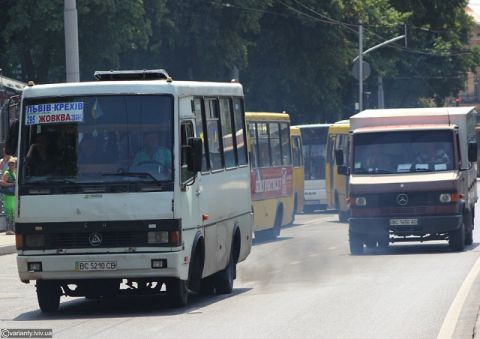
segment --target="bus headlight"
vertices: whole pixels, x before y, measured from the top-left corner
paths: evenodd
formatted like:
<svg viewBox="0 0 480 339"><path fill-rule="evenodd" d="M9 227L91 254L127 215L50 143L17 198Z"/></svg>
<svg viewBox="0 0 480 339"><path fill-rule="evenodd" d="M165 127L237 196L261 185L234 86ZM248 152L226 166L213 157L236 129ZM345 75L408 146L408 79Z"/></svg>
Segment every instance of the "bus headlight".
<svg viewBox="0 0 480 339"><path fill-rule="evenodd" d="M148 232L148 240L147 240L149 244L168 244L169 242L169 232L167 231L151 231L153 232Z"/></svg>
<svg viewBox="0 0 480 339"><path fill-rule="evenodd" d="M25 242L25 247L30 248L37 248L44 247L45 245L45 235L43 234L28 234L24 236Z"/></svg>
<svg viewBox="0 0 480 339"><path fill-rule="evenodd" d="M354 200L356 206L366 206L367 202L366 198L364 197L356 197Z"/></svg>

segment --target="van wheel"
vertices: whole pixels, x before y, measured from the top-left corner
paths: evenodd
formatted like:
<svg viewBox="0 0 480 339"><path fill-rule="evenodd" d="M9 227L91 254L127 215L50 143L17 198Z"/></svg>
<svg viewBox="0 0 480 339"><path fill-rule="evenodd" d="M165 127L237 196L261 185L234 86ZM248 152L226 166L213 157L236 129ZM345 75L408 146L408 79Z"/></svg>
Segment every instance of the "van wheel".
<svg viewBox="0 0 480 339"><path fill-rule="evenodd" d="M465 245L471 245L473 242L473 237L474 217L474 209L470 209L464 216L465 222L464 221L465 229Z"/></svg>
<svg viewBox="0 0 480 339"><path fill-rule="evenodd" d="M188 294L187 281L176 278L173 278L167 282L167 288L166 292L169 303L172 307L185 307L188 303Z"/></svg>
<svg viewBox="0 0 480 339"><path fill-rule="evenodd" d="M471 229L468 231L466 231L465 236L465 245L472 245L473 241L473 230Z"/></svg>
<svg viewBox="0 0 480 339"><path fill-rule="evenodd" d="M231 251L229 260L227 266L221 271L215 274L214 278L214 282L215 290L217 294L229 294L232 292L235 273L236 267L233 256L233 251Z"/></svg>
<svg viewBox="0 0 480 339"><path fill-rule="evenodd" d="M361 236L355 233L349 232L349 243L350 251L352 255L359 255L363 254L364 249L363 248L363 240Z"/></svg>
<svg viewBox="0 0 480 339"><path fill-rule="evenodd" d="M465 246L466 237L465 236L465 227L464 223L462 223L460 228L454 231L449 232L449 246L453 251L460 252L464 250Z"/></svg>
<svg viewBox="0 0 480 339"><path fill-rule="evenodd" d="M50 281L38 280L36 284L38 304L42 312L46 313L58 311L60 299L61 294L61 290L59 284L55 282Z"/></svg>

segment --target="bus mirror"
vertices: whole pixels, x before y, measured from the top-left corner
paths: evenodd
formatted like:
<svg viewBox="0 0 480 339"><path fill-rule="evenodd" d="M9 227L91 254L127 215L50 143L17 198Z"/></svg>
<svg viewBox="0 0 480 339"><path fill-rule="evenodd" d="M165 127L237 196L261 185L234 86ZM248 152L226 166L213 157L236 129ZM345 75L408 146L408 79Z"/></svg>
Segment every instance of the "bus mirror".
<svg viewBox="0 0 480 339"><path fill-rule="evenodd" d="M16 155L17 151L17 147L19 131L19 122L17 118L11 125L7 133L7 137L5 143L5 153L12 156Z"/></svg>
<svg viewBox="0 0 480 339"><path fill-rule="evenodd" d="M473 142L475 143L468 143L468 161L471 162L476 162L477 160L477 143Z"/></svg>
<svg viewBox="0 0 480 339"><path fill-rule="evenodd" d="M342 166L337 166L337 174L342 175L349 175L348 167L344 165L340 165Z"/></svg>
<svg viewBox="0 0 480 339"><path fill-rule="evenodd" d="M343 156L343 150L335 150L335 159L337 166L341 166L344 165Z"/></svg>
<svg viewBox="0 0 480 339"><path fill-rule="evenodd" d="M188 170L195 173L201 171L202 165L202 139L200 138L190 138L188 139L187 160Z"/></svg>

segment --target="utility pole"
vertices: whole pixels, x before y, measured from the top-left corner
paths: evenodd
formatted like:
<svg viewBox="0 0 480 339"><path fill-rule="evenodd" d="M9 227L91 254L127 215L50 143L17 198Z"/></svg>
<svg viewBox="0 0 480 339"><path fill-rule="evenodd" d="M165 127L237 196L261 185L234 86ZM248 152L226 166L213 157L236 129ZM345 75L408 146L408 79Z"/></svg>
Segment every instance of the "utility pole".
<svg viewBox="0 0 480 339"><path fill-rule="evenodd" d="M359 111L360 113L363 109L363 26L362 21L360 21L359 30Z"/></svg>
<svg viewBox="0 0 480 339"><path fill-rule="evenodd" d="M79 73L79 59L78 36L78 22L77 15L76 0L64 0L64 20L65 42L66 64L66 82L80 82Z"/></svg>

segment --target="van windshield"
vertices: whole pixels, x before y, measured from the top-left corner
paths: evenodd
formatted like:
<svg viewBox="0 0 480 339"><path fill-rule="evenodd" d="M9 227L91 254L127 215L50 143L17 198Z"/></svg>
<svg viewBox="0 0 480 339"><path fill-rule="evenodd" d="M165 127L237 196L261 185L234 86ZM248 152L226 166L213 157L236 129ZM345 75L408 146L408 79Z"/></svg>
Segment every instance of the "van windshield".
<svg viewBox="0 0 480 339"><path fill-rule="evenodd" d="M453 134L451 130L426 130L422 131L411 131L364 133L354 135L354 144L352 174L386 174L420 172L427 172L448 171L453 170L455 161L453 149Z"/></svg>
<svg viewBox="0 0 480 339"><path fill-rule="evenodd" d="M26 99L24 103L24 120L22 124L22 133L19 183L27 184L44 183L91 183L126 182L163 182L173 180L172 168L173 132L173 99L167 95L103 95L101 96L81 96L56 98Z"/></svg>

